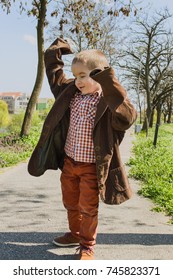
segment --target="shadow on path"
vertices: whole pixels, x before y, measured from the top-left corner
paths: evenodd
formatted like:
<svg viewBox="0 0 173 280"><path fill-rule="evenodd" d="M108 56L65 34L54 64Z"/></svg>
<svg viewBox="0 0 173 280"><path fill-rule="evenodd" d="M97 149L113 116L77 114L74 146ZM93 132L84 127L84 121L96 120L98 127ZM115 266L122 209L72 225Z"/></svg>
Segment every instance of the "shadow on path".
<svg viewBox="0 0 173 280"><path fill-rule="evenodd" d="M62 248L56 247L51 243L55 233L51 233L33 232L19 232L21 233L13 232L0 232L0 260L63 260L70 260L74 259L74 254L62 254ZM123 234L115 234L99 233L97 239L97 244L110 245L128 245L126 244L135 245L153 246L160 245L173 245L173 234L145 234L135 233ZM63 235L60 232L56 235ZM60 254L57 253L59 249Z"/></svg>

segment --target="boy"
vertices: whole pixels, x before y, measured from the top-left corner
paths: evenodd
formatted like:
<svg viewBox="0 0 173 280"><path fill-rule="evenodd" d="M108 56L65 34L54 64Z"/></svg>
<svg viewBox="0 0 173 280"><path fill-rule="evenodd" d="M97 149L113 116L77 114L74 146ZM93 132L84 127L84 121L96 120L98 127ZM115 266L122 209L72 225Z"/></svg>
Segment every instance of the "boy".
<svg viewBox="0 0 173 280"><path fill-rule="evenodd" d="M102 52L98 50L88 50L81 52L74 57L72 64L72 71L75 79L66 79L62 69L64 64L60 56L72 53L69 44L62 39L57 38L45 53L45 61L46 71L49 83L56 100L44 123L42 132L38 143L31 157L28 167L29 173L34 176L40 176L48 169L61 169L61 182L63 203L67 211L69 227L70 231L61 237L55 237L53 243L58 246L69 246L80 245L79 250L79 260L90 260L94 259L94 246L96 242L98 216L99 194L103 202L110 204L119 204L131 197L131 190L121 160L119 150L119 146L124 136L125 130L131 126L136 118L136 112L133 106L128 99L125 91L114 75L114 71L109 65L106 58Z"/></svg>

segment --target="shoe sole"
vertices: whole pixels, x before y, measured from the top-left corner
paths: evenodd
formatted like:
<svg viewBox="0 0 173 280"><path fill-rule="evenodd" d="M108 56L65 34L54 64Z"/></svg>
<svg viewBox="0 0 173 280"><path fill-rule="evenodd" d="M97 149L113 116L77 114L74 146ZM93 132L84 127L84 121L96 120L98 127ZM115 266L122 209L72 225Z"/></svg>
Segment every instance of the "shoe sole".
<svg viewBox="0 0 173 280"><path fill-rule="evenodd" d="M80 254L76 256L76 259L79 260L95 260L94 256L88 257L90 256L86 257L88 256L81 256Z"/></svg>
<svg viewBox="0 0 173 280"><path fill-rule="evenodd" d="M79 246L79 242L77 243L73 243L65 244L59 243L54 240L51 242L57 246L62 247L76 246Z"/></svg>

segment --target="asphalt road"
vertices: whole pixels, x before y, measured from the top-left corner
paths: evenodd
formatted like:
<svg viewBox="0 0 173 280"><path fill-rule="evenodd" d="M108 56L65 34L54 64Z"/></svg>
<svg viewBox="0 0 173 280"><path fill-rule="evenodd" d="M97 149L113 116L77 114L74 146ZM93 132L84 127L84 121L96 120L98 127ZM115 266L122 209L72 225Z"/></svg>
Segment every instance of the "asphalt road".
<svg viewBox="0 0 173 280"><path fill-rule="evenodd" d="M27 163L22 163L14 167L5 169L0 171L0 212L1 216L0 229L0 260L70 260L74 259L75 248L59 248L52 244L52 240L55 235L59 236L68 230L67 225L66 214L61 201L60 185L59 181L60 171L48 171L42 176L38 178L30 176L27 172ZM173 225L168 224L169 218L162 213L158 213L151 211L153 204L151 201L138 195L137 192L140 187L139 182L129 179L134 193L133 198L119 206L114 206L106 205L100 202L99 215L99 222L97 244L95 249L96 259L101 260L173 260ZM124 163L127 162L131 154L132 142L135 136L132 129L128 131L121 147L121 152Z"/></svg>

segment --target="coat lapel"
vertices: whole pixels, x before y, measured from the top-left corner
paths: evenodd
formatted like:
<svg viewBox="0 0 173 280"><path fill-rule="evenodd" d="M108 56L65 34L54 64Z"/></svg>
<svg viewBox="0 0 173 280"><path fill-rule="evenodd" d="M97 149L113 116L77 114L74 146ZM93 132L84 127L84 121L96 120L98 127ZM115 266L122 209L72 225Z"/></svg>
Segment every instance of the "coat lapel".
<svg viewBox="0 0 173 280"><path fill-rule="evenodd" d="M101 97L101 98L97 106L96 116L95 118L94 125L94 129L96 125L104 113L108 107L108 106L105 102L104 97Z"/></svg>
<svg viewBox="0 0 173 280"><path fill-rule="evenodd" d="M49 132L50 133L55 127L59 121L60 121L64 114L67 109L68 109L71 99L75 93L77 89L75 85L70 84L57 98L52 108L47 116L46 121L45 119L44 127L47 127L47 129Z"/></svg>

